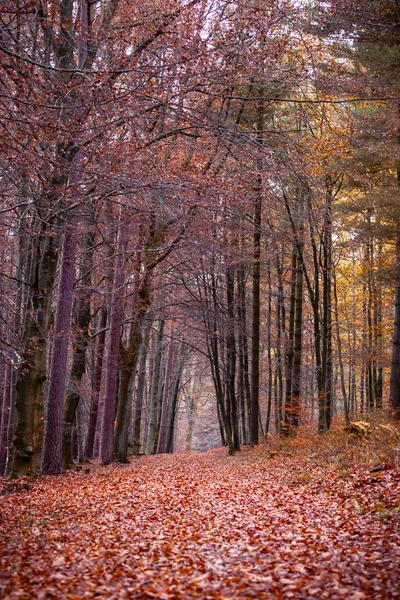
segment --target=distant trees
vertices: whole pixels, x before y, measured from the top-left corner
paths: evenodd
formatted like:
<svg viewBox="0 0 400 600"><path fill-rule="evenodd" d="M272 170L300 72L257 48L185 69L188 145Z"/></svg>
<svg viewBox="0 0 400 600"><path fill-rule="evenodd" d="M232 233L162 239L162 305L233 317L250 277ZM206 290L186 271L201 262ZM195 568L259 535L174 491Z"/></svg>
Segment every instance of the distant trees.
<svg viewBox="0 0 400 600"><path fill-rule="evenodd" d="M354 154L358 161L358 168L350 167L352 184L362 194L365 221L362 225L364 231L368 228L368 241L365 246L365 260L367 268L365 287L365 342L368 347L363 386L366 403L370 408L382 406L383 380L383 369L380 363L382 352L382 292L378 289L375 263L379 261L383 246L389 239L396 247L397 257L399 222L398 199L399 166L398 161L399 89L397 84L398 72L398 43L400 24L399 4L392 0L376 2L365 2L362 7L347 1L329 3L331 7L321 6L319 21L322 33L328 36L344 33L352 39L353 45L343 44L342 52L354 65L353 73L342 78L347 93L356 94L363 100L354 116ZM393 414L397 419L400 414L400 372L399 287L398 282L399 262L396 258L393 340L389 397Z"/></svg>

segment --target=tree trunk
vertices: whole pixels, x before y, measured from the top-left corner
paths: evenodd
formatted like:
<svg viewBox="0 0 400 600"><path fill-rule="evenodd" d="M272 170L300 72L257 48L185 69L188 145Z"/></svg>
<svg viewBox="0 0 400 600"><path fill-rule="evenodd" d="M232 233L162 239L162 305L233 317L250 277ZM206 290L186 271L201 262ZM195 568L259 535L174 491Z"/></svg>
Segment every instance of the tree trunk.
<svg viewBox="0 0 400 600"><path fill-rule="evenodd" d="M107 359L106 382L103 418L101 432L100 455L101 463L105 465L110 464L113 460L114 432L115 411L118 382L119 350L121 325L121 320L123 308L124 265L125 259L125 253L128 235L128 230L127 225L121 213L120 220L120 227L118 239L111 304L110 313L110 328L107 343Z"/></svg>
<svg viewBox="0 0 400 600"><path fill-rule="evenodd" d="M90 405L89 421L87 434L85 442L84 455L85 460L90 460L93 456L93 452L98 414L99 400L101 384L105 341L106 336L107 314L107 310L104 305L101 309L99 324L99 333L97 337L97 343L94 361L94 367Z"/></svg>
<svg viewBox="0 0 400 600"><path fill-rule="evenodd" d="M393 418L400 421L400 238L399 236L396 242L397 276L395 298L394 325L393 327L392 350L392 355L390 381L390 391L389 396L390 406Z"/></svg>
<svg viewBox="0 0 400 600"><path fill-rule="evenodd" d="M280 258L277 251L276 254L276 268L278 280L278 295L276 309L277 333L276 358L276 374L275 397L275 423L277 434L281 433L284 422L282 411L283 405L283 356L282 347L285 331L285 324L286 316L284 298L283 275L283 271Z"/></svg>
<svg viewBox="0 0 400 600"><path fill-rule="evenodd" d="M245 273L245 269L242 265L238 270L237 281L238 306L237 310L238 314L238 340L239 362L239 394L241 410L241 420L243 444L249 443L248 428L248 416L251 409L251 395L249 373L249 358L247 334L246 323L246 296Z"/></svg>
<svg viewBox="0 0 400 600"><path fill-rule="evenodd" d="M268 393L267 412L265 424L265 435L267 435L269 431L271 414L272 402L273 375L272 360L272 337L271 333L272 325L272 294L271 271L271 264L269 261L268 266L268 302L267 325L267 346L268 368Z"/></svg>
<svg viewBox="0 0 400 600"><path fill-rule="evenodd" d="M196 404L193 395L185 395L184 399L186 407L188 422L186 434L185 439L185 451L192 451L193 433L194 429L195 419Z"/></svg>
<svg viewBox="0 0 400 600"><path fill-rule="evenodd" d="M328 192L326 207L325 229L323 239L323 331L323 362L325 402L325 412L326 430L330 430L332 415L332 396L333 374L332 347L332 255L332 230L331 207L331 194Z"/></svg>
<svg viewBox="0 0 400 600"><path fill-rule="evenodd" d="M157 453L161 453L165 452L166 436L167 430L168 405L171 374L174 358L174 342L171 340L168 350L168 356L166 362L165 375L162 400L160 422L159 436L158 437Z"/></svg>
<svg viewBox="0 0 400 600"><path fill-rule="evenodd" d="M90 301L91 295L90 284L91 280L90 273L93 261L93 255L95 239L93 233L89 231L86 236L85 244L86 256L82 264L80 271L80 278L81 284L84 288L80 294L78 299L77 320L77 331L75 340L73 346L73 359L70 378L67 395L64 406L63 421L62 463L64 469L70 469L73 463L72 457L71 434L76 412L80 399L80 387L81 381L86 369L86 352L89 340L88 335L89 326L91 318Z"/></svg>
<svg viewBox="0 0 400 600"><path fill-rule="evenodd" d="M285 361L286 375L286 386L283 433L286 435L290 435L290 422L292 398L293 374L294 346L295 324L296 300L296 288L297 270L298 256L296 248L296 244L295 243L292 252L291 279L290 305L289 312L289 322L288 337L286 343Z"/></svg>
<svg viewBox="0 0 400 600"><path fill-rule="evenodd" d="M252 274L253 280L252 299L253 303L252 320L251 361L251 411L249 417L249 427L250 443L254 445L259 443L259 391L260 375L259 371L260 367L260 292L261 270L261 243L262 185L261 174L259 177L254 208L253 258L253 263Z"/></svg>
<svg viewBox="0 0 400 600"><path fill-rule="evenodd" d="M232 267L228 267L226 275L227 305L227 313L228 320L227 325L228 329L226 337L226 349L227 365L226 369L227 377L226 386L227 408L228 418L230 419L233 438L233 445L235 450L240 450L239 437L239 428L235 389L236 373L236 351L235 328L234 286L234 275Z"/></svg>
<svg viewBox="0 0 400 600"><path fill-rule="evenodd" d="M77 228L76 217L72 217L71 223L67 223L65 232L62 256L54 336L50 375L46 424L43 450L42 473L46 475L53 475L61 473L62 469L62 413L64 400L67 366L70 322L72 309L73 289L75 281L75 260L77 240Z"/></svg>
<svg viewBox="0 0 400 600"><path fill-rule="evenodd" d="M133 424L133 451L134 455L139 455L141 447L141 430L142 414L144 393L145 389L146 373L146 364L149 346L150 334L152 323L152 319L148 317L147 322L143 336L143 341L141 347L139 365L135 409Z"/></svg>
<svg viewBox="0 0 400 600"><path fill-rule="evenodd" d="M32 261L32 274L29 299L32 304L25 313L25 324L23 334L25 346L22 352L22 358L17 372L15 394L16 424L13 439L13 452L10 464L10 475L19 476L26 474L33 474L40 468L43 436L43 384L46 379L46 362L48 339L48 331L52 322L51 297L57 266L59 247L59 237L52 235L52 228L56 226L56 216L48 222L40 222L41 229L34 247L27 259Z"/></svg>
<svg viewBox="0 0 400 600"><path fill-rule="evenodd" d="M131 388L136 369L137 361L142 341L142 332L144 323L150 302L150 285L147 272L145 273L142 281L139 287L133 323L131 324L130 336L127 349L121 345L121 374L116 421L114 450L116 459L120 462L125 463L128 459L128 436L129 424L131 420L132 400Z"/></svg>
<svg viewBox="0 0 400 600"><path fill-rule="evenodd" d="M160 369L162 354L162 345L164 325L164 318L160 318L158 324L153 371L149 416L148 431L146 447L146 454L154 454L156 450L157 422L157 414L159 394L160 373Z"/></svg>
<svg viewBox="0 0 400 600"><path fill-rule="evenodd" d="M172 390L168 405L167 425L166 429L165 452L168 453L173 453L173 446L174 434L177 410L179 393L184 362L184 357L180 354L177 359L177 368L173 380Z"/></svg>
<svg viewBox="0 0 400 600"><path fill-rule="evenodd" d="M350 424L349 407L348 396L347 396L343 362L341 337L340 335L339 318L338 301L336 276L335 272L333 276L334 278L333 283L335 306L336 335L337 341L337 350L339 365L340 372L341 386L343 401L344 413L346 425Z"/></svg>
<svg viewBox="0 0 400 600"><path fill-rule="evenodd" d="M2 405L0 415L0 477L5 474L7 464L8 446L8 433L10 412L11 408L12 392L12 378L13 366L9 358L5 366Z"/></svg>
<svg viewBox="0 0 400 600"><path fill-rule="evenodd" d="M300 401L301 379L302 338L302 330L303 324L302 320L303 302L303 271L301 263L299 250L297 247L298 258L296 268L296 280L294 334L294 348L291 393L291 403L289 419L291 430L294 431L300 426L300 412L301 408ZM298 243L302 243L301 239Z"/></svg>

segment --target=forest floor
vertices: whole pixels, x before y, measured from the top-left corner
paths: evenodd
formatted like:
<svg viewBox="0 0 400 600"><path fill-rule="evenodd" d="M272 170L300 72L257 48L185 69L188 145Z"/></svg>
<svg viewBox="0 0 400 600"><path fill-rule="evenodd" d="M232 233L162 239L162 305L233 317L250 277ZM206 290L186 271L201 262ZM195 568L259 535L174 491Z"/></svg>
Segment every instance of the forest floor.
<svg viewBox="0 0 400 600"><path fill-rule="evenodd" d="M191 453L137 458L130 465L103 467L93 463L82 470L57 477L42 477L25 486L23 482L0 499L0 597L7 599L60 599L75 600L83 598L142 599L213 599L316 598L377 599L400 598L400 469L393 466L374 472L362 465L345 468L320 455L283 450L276 453L262 446L252 450L246 449L230 458L223 448L201 454Z"/></svg>

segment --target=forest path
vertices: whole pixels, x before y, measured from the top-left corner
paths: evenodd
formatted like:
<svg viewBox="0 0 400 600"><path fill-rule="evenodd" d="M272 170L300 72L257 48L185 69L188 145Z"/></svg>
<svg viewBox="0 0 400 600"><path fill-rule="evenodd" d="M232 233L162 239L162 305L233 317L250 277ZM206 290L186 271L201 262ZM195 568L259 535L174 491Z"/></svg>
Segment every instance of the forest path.
<svg viewBox="0 0 400 600"><path fill-rule="evenodd" d="M226 450L216 450L203 454L164 455L138 459L125 466L98 467L92 464L90 473L72 473L57 477L43 477L36 481L31 490L10 494L0 499L0 597L8 599L60 599L75 600L82 598L148 599L189 599L340 598L400 598L400 542L398 513L393 509L400 499L400 472L393 470L372 476L344 478L324 467L311 468L306 459L264 457L257 451L246 450L234 457L226 457Z"/></svg>

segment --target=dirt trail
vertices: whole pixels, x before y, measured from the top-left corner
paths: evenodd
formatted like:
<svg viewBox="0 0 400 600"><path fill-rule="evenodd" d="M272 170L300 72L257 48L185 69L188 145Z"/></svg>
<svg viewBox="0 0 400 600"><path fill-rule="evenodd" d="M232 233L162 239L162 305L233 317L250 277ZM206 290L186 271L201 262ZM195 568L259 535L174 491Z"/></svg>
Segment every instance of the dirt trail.
<svg viewBox="0 0 400 600"><path fill-rule="evenodd" d="M400 499L400 473L392 471L362 480L342 480L330 471L307 470L307 463L290 459L264 460L247 451L236 457L227 457L222 449L206 453L141 458L126 466L92 467L90 471L37 479L32 488L0 498L0 597L10 599L147 598L168 599L213 599L316 598L377 599L400 598L400 543L398 514L395 505Z"/></svg>

